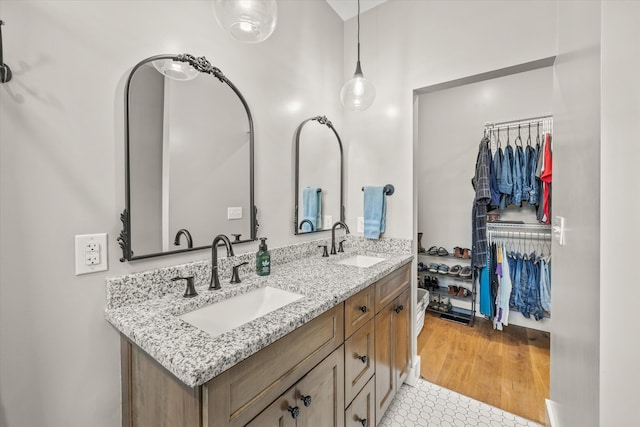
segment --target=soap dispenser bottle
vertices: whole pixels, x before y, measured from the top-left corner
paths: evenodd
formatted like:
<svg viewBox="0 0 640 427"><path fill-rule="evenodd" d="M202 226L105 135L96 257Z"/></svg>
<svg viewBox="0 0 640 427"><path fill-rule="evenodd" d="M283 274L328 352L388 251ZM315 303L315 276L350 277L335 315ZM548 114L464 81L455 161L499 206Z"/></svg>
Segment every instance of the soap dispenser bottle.
<svg viewBox="0 0 640 427"><path fill-rule="evenodd" d="M261 242L259 246L259 250L256 255L256 271L257 275L261 276L265 276L270 274L270 254L268 250L266 242L267 238L260 238Z"/></svg>

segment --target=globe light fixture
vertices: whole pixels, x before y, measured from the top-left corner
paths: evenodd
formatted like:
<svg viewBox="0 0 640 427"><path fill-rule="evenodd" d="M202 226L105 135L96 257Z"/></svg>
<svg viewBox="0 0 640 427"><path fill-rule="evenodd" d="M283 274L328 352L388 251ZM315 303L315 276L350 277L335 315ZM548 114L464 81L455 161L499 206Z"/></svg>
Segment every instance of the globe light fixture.
<svg viewBox="0 0 640 427"><path fill-rule="evenodd" d="M277 5L276 0L213 0L213 9L216 19L222 28L239 41L247 43L256 43L264 41L272 34L275 29L277 21Z"/></svg>

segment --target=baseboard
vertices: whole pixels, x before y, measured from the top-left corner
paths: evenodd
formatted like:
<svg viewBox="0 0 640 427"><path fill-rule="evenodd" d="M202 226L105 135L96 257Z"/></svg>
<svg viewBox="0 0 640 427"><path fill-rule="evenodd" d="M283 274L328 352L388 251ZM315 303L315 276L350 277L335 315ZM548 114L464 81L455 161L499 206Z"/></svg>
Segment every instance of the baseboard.
<svg viewBox="0 0 640 427"><path fill-rule="evenodd" d="M412 362L412 366L410 371L406 378L405 383L411 386L415 386L420 378L420 369L421 359L419 355L414 355Z"/></svg>
<svg viewBox="0 0 640 427"><path fill-rule="evenodd" d="M558 424L556 413L557 415L557 403L549 399L545 399L546 417L546 427L560 427L559 422Z"/></svg>

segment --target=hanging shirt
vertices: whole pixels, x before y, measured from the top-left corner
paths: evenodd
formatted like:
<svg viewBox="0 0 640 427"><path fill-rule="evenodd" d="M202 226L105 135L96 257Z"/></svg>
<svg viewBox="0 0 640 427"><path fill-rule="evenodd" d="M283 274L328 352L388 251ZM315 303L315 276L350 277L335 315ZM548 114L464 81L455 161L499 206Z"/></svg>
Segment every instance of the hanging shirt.
<svg viewBox="0 0 640 427"><path fill-rule="evenodd" d="M528 201L530 206L538 206L539 179L536 177L537 159L540 146L537 142L535 148L530 148L533 150L530 154L529 161L530 187L530 193Z"/></svg>
<svg viewBox="0 0 640 427"><path fill-rule="evenodd" d="M472 212L472 252L471 257L472 263L472 267L479 268L486 266L487 256L486 219L487 206L491 200L489 168L488 161L488 148L489 140L486 136L481 140L477 157L475 175L472 181L475 191L475 195Z"/></svg>
<svg viewBox="0 0 640 427"><path fill-rule="evenodd" d="M522 197L523 191L523 178L522 174L523 170L523 151L521 146L516 146L514 156L514 161L512 166L513 186L513 195L512 204L517 206L521 206Z"/></svg>
<svg viewBox="0 0 640 427"><path fill-rule="evenodd" d="M508 260L504 246L501 247L502 261L502 271L501 294L500 301L502 302L499 310L501 314L500 320L504 326L508 326L509 312L509 303L512 291L511 266Z"/></svg>
<svg viewBox="0 0 640 427"><path fill-rule="evenodd" d="M492 158L491 154L491 150L487 149L488 157L487 161L489 166L490 176L490 186L491 198L490 205L493 207L498 207L500 200L500 194L498 186L495 167Z"/></svg>
<svg viewBox="0 0 640 427"><path fill-rule="evenodd" d="M511 196L513 192L512 167L513 163L513 149L509 144L505 148L502 163L501 178L499 186L499 191L501 192L500 209L505 209L510 204Z"/></svg>

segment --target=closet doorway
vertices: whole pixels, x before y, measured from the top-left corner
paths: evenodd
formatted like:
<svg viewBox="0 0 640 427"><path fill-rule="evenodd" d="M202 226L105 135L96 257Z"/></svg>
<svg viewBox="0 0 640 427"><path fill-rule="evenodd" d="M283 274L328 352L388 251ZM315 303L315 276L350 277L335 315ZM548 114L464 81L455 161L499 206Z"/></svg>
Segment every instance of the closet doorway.
<svg viewBox="0 0 640 427"><path fill-rule="evenodd" d="M542 60L417 90L417 146L415 167L417 191L417 232L422 233L419 243L424 249L441 248L453 256L455 248L471 248L472 222L472 209L475 192L471 184L474 174L479 145L487 122L514 121L551 114L553 97L553 57ZM426 312L424 329L418 335L417 350L421 358L421 376L428 381L540 423L545 423L545 398L549 398L549 372L551 317L536 321L512 310L509 314L509 324L501 331L495 330L493 323L480 313L480 297L476 294L474 305L471 298L454 300L464 307L476 311L470 325L442 319L438 313ZM498 211L501 220L537 223L535 210L524 202L522 208L514 206ZM535 126L520 129L521 138L525 145L530 134L534 144L540 130ZM420 272L418 277L441 278L440 292L452 283L440 275ZM438 256L418 255L418 259L424 266L438 262ZM443 257L442 264L470 265L467 260ZM517 129L510 129L509 142L513 146ZM499 134L503 148L507 142L507 131ZM551 241L542 243L549 252ZM471 284L462 283L466 288L473 289Z"/></svg>

